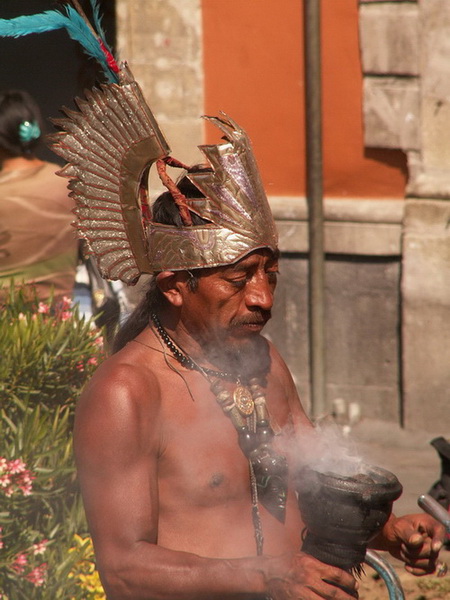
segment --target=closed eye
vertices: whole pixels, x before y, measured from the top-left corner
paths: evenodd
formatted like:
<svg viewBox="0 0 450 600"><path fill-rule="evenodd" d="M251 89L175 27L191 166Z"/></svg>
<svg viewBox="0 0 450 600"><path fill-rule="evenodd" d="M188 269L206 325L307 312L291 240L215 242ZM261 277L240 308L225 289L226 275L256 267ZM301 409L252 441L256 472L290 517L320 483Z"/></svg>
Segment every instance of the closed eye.
<svg viewBox="0 0 450 600"><path fill-rule="evenodd" d="M278 278L279 272L278 270L274 271L268 271L267 274L268 279L269 283L276 283Z"/></svg>
<svg viewBox="0 0 450 600"><path fill-rule="evenodd" d="M232 286L237 288L239 289L244 287L247 282L247 277L242 277L244 278L234 279L227 279L227 280Z"/></svg>

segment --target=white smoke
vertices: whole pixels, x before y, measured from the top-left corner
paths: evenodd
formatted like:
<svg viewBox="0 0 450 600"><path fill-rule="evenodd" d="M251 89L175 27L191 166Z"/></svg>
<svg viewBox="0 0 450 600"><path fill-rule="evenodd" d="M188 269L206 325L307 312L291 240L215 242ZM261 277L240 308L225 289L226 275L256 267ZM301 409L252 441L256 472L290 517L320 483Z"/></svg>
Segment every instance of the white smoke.
<svg viewBox="0 0 450 600"><path fill-rule="evenodd" d="M304 430L301 434L297 434L294 439L290 441L289 447L284 450L289 455L289 459L295 471L307 467L323 473L332 473L345 477L350 477L365 472L365 462L359 454L356 444L342 434L342 430L336 425L328 423L324 425L317 425L314 429Z"/></svg>

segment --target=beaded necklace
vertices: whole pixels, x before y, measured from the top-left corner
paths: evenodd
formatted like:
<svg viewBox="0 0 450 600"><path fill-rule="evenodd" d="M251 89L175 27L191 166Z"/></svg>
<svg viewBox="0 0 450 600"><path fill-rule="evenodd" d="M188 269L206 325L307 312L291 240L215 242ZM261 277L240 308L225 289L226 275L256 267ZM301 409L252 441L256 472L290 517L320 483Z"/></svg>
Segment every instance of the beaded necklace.
<svg viewBox="0 0 450 600"><path fill-rule="evenodd" d="M188 369L200 372L208 381L211 389L223 411L231 420L238 434L239 445L249 462L251 490L252 494L252 513L258 555L263 553L263 536L258 504L258 500L280 521L284 523L287 491L287 462L284 456L277 454L270 445L274 436L270 421L264 392L257 377L250 378L247 386L242 385L240 377L228 372L218 371L200 366L175 343L164 328L156 315L152 314L151 319L160 338L178 362ZM236 381L236 387L233 393L223 387L223 380Z"/></svg>
<svg viewBox="0 0 450 600"><path fill-rule="evenodd" d="M159 335L164 343L169 349L178 362L190 370L196 370L211 376L218 377L225 379L235 379L234 375L231 373L209 369L205 367L201 367L177 345L175 343L164 328L156 314L152 313L151 318Z"/></svg>

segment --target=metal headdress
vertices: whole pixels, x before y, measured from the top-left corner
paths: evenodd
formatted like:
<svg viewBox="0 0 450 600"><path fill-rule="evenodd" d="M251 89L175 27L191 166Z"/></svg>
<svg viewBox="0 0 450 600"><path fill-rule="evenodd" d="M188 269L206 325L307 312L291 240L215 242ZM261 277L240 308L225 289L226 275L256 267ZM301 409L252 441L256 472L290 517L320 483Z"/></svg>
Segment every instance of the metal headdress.
<svg viewBox="0 0 450 600"><path fill-rule="evenodd" d="M71 194L76 203L77 229L95 257L103 277L133 285L142 273L219 266L235 262L253 250L264 248L277 249L277 233L248 137L238 125L223 113L218 117L208 117L224 134L225 144L199 146L212 170L188 173L189 180L205 195L205 199L185 200L185 208L206 220L206 224L198 226L174 227L153 222L148 210L146 188L148 170L154 161L168 160L170 149L160 129L126 63L118 66L106 46L103 36L93 30L76 2L76 10L66 7L67 16L55 11L5 21L0 19L0 35L22 35L43 30L38 17L45 17L46 26L57 13L55 28L64 26L86 49L86 42L78 37L80 14L88 29L89 47L87 51L102 64L110 82L85 94L85 99L75 99L79 111L63 109L67 118L53 120L60 129L53 137L53 150L69 162L58 174L68 177ZM96 3L91 0L97 30L101 27ZM77 35L73 35L69 26L73 19L77 20ZM101 62L96 53L103 57Z"/></svg>

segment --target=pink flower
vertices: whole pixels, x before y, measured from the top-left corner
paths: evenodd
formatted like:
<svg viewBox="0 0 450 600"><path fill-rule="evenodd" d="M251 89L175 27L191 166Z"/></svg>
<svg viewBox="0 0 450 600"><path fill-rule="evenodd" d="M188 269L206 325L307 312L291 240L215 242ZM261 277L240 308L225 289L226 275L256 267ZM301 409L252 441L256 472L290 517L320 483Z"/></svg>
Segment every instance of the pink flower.
<svg viewBox="0 0 450 600"><path fill-rule="evenodd" d="M72 300L70 297L66 296L65 295L62 299L61 304L61 308L64 310L70 310L72 306Z"/></svg>
<svg viewBox="0 0 450 600"><path fill-rule="evenodd" d="M27 557L25 553L21 553L17 555L15 560L14 563L22 566L26 565L28 561Z"/></svg>
<svg viewBox="0 0 450 600"><path fill-rule="evenodd" d="M29 471L25 471L20 478L17 478L16 485L22 492L24 496L30 496L32 489L32 482L35 478Z"/></svg>
<svg viewBox="0 0 450 600"><path fill-rule="evenodd" d="M0 476L0 487L1 487L5 488L11 484L11 478L9 474L7 473L6 473Z"/></svg>
<svg viewBox="0 0 450 600"><path fill-rule="evenodd" d="M38 309L38 313L45 314L49 314L50 312L50 306L47 304L43 302L39 302Z"/></svg>
<svg viewBox="0 0 450 600"><path fill-rule="evenodd" d="M66 296L64 296L61 301L58 302L55 306L55 316L58 320L65 321L69 320L73 316L72 311L72 302L70 298Z"/></svg>
<svg viewBox="0 0 450 600"><path fill-rule="evenodd" d="M12 496L14 492L14 488L11 486L10 486L6 488L4 493L6 497L10 497Z"/></svg>
<svg viewBox="0 0 450 600"><path fill-rule="evenodd" d="M12 474L24 473L26 470L26 464L20 459L17 459L9 461L8 466L9 472Z"/></svg>
<svg viewBox="0 0 450 600"><path fill-rule="evenodd" d="M104 344L104 340L103 336L99 335L94 340L94 344L99 347L102 348Z"/></svg>
<svg viewBox="0 0 450 600"><path fill-rule="evenodd" d="M33 544L33 551L34 555L43 554L47 548L48 543L48 539L44 539L39 542L35 544Z"/></svg>
<svg viewBox="0 0 450 600"><path fill-rule="evenodd" d="M11 566L11 567L15 572L19 573L23 573L28 561L26 553L22 553L17 555L14 561Z"/></svg>
<svg viewBox="0 0 450 600"><path fill-rule="evenodd" d="M0 470L3 474L0 477L0 488L4 488L4 493L7 497L11 497L15 491L20 490L24 496L30 495L32 490L32 482L35 478L27 468L26 470L26 465L22 459L16 459L8 461L4 459L1 459L0 464Z"/></svg>
<svg viewBox="0 0 450 600"><path fill-rule="evenodd" d="M3 529L4 528L0 527L0 548L1 550L4 546L3 540L2 539ZM1 599L1 595L0 597Z"/></svg>
<svg viewBox="0 0 450 600"><path fill-rule="evenodd" d="M97 357L92 357L88 359L87 363L88 365L92 365L96 366L98 364Z"/></svg>
<svg viewBox="0 0 450 600"><path fill-rule="evenodd" d="M30 496L32 493L32 484L30 483L22 485L18 485L19 488L22 492L24 497L25 496Z"/></svg>
<svg viewBox="0 0 450 600"><path fill-rule="evenodd" d="M42 563L40 566L36 567L25 576L27 580L34 584L37 587L41 586L45 583L46 579L47 571L47 563Z"/></svg>
<svg viewBox="0 0 450 600"><path fill-rule="evenodd" d="M76 364L76 369L81 372L85 371L84 370L84 366L82 362L81 361Z"/></svg>

